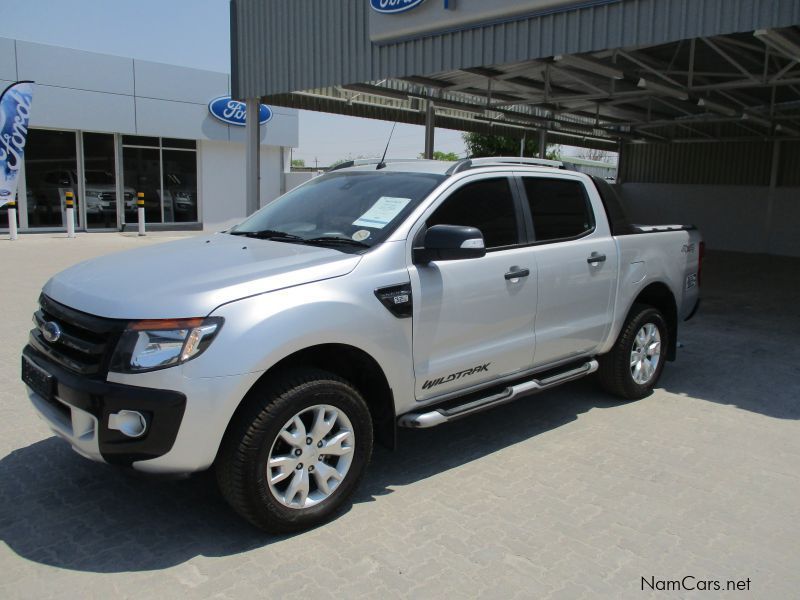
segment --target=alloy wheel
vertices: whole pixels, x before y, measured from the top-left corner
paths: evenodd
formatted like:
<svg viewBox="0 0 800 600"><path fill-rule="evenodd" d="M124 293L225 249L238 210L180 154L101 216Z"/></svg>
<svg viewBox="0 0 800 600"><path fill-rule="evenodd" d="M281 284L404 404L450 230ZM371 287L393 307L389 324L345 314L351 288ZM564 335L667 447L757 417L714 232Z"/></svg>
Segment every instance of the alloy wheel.
<svg viewBox="0 0 800 600"><path fill-rule="evenodd" d="M322 502L332 495L347 475L353 460L355 444L355 436L352 424L345 413L339 408L329 405L315 405L302 410L286 422L271 447L266 470L266 476L271 494L284 506L293 509L305 509Z"/></svg>

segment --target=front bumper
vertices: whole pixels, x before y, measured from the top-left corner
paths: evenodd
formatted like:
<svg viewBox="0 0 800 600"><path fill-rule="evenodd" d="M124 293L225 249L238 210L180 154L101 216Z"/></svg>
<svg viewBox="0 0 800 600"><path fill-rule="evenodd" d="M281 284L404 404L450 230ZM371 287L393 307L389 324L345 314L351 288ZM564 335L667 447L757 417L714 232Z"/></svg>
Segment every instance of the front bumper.
<svg viewBox="0 0 800 600"><path fill-rule="evenodd" d="M76 375L50 360L30 346L25 346L22 361L29 360L55 378L54 392L49 399L28 387L28 395L35 408L55 433L69 442L77 452L91 459L115 464L130 465L137 461L150 460L167 454L174 445L186 409L186 395L182 392L112 383ZM134 410L143 414L147 422L147 427L143 435L137 438L128 437L121 432L108 427L108 416L122 410Z"/></svg>

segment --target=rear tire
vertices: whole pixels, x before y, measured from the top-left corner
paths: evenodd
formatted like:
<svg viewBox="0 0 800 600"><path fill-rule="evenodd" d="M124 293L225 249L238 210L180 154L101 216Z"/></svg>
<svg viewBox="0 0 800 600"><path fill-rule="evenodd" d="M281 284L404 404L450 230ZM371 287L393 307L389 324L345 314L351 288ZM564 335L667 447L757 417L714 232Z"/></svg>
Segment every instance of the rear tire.
<svg viewBox="0 0 800 600"><path fill-rule="evenodd" d="M222 444L216 464L217 479L222 494L235 511L254 525L270 533L285 533L309 528L327 521L344 508L362 478L371 455L373 440L372 422L366 403L356 388L336 375L317 369L297 369L258 383L246 397L243 409L236 415Z"/></svg>
<svg viewBox="0 0 800 600"><path fill-rule="evenodd" d="M665 318L659 310L648 305L634 304L611 351L599 359L598 379L604 390L625 400L634 400L643 398L649 395L658 381L663 370L666 357L666 350L669 346L669 332Z"/></svg>

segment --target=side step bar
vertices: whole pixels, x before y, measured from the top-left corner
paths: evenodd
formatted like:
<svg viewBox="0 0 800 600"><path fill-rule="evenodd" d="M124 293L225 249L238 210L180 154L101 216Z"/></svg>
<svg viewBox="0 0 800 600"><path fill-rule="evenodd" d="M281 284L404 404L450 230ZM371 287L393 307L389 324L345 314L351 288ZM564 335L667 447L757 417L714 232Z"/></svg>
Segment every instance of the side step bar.
<svg viewBox="0 0 800 600"><path fill-rule="evenodd" d="M510 402L524 395L536 393L552 388L563 383L584 377L596 371L599 365L597 360L593 359L579 366L537 379L526 380L489 395L475 399L472 393L463 404L452 404L458 400L447 402L446 407L442 406L423 412L411 412L400 416L398 420L398 426L413 428L430 428L472 414Z"/></svg>

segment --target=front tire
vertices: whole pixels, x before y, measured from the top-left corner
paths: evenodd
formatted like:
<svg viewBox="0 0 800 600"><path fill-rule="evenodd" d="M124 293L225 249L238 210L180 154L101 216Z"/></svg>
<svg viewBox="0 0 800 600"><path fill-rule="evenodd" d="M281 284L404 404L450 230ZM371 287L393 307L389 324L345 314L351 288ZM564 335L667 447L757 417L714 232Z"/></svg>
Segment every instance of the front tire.
<svg viewBox="0 0 800 600"><path fill-rule="evenodd" d="M344 508L362 478L372 452L373 434L370 413L362 396L350 383L328 372L315 369L299 369L287 372L273 380L257 384L245 400L244 408L235 418L222 444L216 465L218 483L223 495L236 512L256 526L270 533L284 533L309 528L328 520Z"/></svg>
<svg viewBox="0 0 800 600"><path fill-rule="evenodd" d="M634 400L643 398L649 395L660 378L666 357L666 350L669 346L669 330L664 316L658 309L642 304L634 304L611 351L599 359L598 379L601 385L607 392L626 400Z"/></svg>

